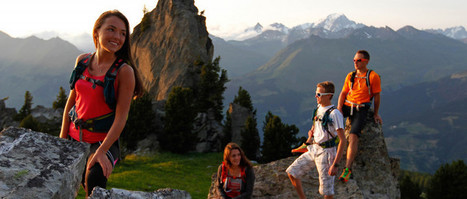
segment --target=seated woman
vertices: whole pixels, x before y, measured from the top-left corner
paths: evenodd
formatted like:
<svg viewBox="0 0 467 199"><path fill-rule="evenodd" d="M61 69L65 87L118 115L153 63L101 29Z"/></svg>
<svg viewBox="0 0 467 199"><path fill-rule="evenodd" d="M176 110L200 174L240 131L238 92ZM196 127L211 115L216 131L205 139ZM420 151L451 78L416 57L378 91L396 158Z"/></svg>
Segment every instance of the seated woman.
<svg viewBox="0 0 467 199"><path fill-rule="evenodd" d="M255 177L251 162L248 160L243 151L236 143L230 143L225 146L224 152L224 158L223 163L219 166L217 175L218 185L218 189L220 194L219 198L229 199L232 198L238 199L242 198L251 198L255 181Z"/></svg>

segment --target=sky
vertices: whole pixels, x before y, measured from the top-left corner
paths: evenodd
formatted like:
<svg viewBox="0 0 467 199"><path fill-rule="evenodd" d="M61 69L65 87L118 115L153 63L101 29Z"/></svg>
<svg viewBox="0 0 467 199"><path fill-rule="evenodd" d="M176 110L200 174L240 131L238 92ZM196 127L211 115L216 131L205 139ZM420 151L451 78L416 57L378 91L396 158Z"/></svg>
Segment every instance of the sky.
<svg viewBox="0 0 467 199"><path fill-rule="evenodd" d="M439 28L443 29L456 26L462 26L467 27L467 0L355 0L351 1L347 0L221 0L195 0L195 4L200 11L204 10L208 30L211 34L222 37L255 25L258 21L264 26L277 22L281 23L290 28L300 24L317 22L331 14L337 13L346 15L350 20L370 26L381 27L388 26L395 30L407 25L411 25L418 29ZM3 0L0 4L0 30L14 37L26 37L32 35L47 39L53 36L58 36L66 39L74 36L91 33L94 22L102 12L113 9L118 9L129 18L131 29L141 21L144 6L149 10L155 9L158 0L81 0L77 1L61 0Z"/></svg>

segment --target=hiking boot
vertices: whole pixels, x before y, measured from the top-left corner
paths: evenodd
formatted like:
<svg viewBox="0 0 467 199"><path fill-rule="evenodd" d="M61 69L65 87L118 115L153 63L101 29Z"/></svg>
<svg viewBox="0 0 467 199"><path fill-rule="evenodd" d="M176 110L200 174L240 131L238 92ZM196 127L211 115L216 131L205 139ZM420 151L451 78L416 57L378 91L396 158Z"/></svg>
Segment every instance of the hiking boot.
<svg viewBox="0 0 467 199"><path fill-rule="evenodd" d="M343 182L347 182L348 181L350 177L352 172L351 171L349 168L345 168L344 167L343 172L339 178L339 180Z"/></svg>
<svg viewBox="0 0 467 199"><path fill-rule="evenodd" d="M307 146L304 142L300 147L293 149L292 148L292 153L304 153L308 151Z"/></svg>

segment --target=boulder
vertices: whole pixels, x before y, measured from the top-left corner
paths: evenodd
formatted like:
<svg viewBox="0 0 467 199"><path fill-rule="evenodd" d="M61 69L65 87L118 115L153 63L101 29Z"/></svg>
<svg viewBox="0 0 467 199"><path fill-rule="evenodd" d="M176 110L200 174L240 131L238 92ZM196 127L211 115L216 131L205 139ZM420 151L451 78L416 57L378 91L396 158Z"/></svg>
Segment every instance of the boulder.
<svg viewBox="0 0 467 199"><path fill-rule="evenodd" d="M5 100L9 99L7 98L3 98L5 99L0 99L0 129L7 128L5 127L12 126L17 126L20 124L12 119L17 113L15 109L13 108L7 108L5 104Z"/></svg>
<svg viewBox="0 0 467 199"><path fill-rule="evenodd" d="M253 113L247 108L235 103L230 103L228 111L231 116L232 126L232 142L234 142L241 146L241 141L242 137L241 134L241 130L245 127L245 123L247 119L249 116L253 116Z"/></svg>
<svg viewBox="0 0 467 199"><path fill-rule="evenodd" d="M197 85L200 66L195 66L195 62L210 63L212 60L214 48L206 28L205 17L198 14L198 9L194 4L194 0L159 0L155 9L145 14L141 23L135 27L131 36L132 43L131 48L134 58L135 63L140 72L144 88L157 100L166 100L173 86L188 87L193 87Z"/></svg>
<svg viewBox="0 0 467 199"><path fill-rule="evenodd" d="M158 190L153 192L131 191L121 189L113 188L111 190L107 190L99 187L95 187L91 195L90 194L90 199L147 199L151 198L158 199L192 199L189 193L185 191L181 190L167 188Z"/></svg>
<svg viewBox="0 0 467 199"><path fill-rule="evenodd" d="M222 135L222 125L216 120L213 112L208 110L208 113L198 113L197 117L195 118L193 131L197 133L199 141L196 146L196 151L201 153L210 152L218 152L222 150L222 145L221 141Z"/></svg>
<svg viewBox="0 0 467 199"><path fill-rule="evenodd" d="M359 141L359 151L353 165L353 177L346 183L339 182L337 176L335 183L335 198L344 199L362 199L370 198L395 199L400 198L400 192L398 183L399 167L399 159L389 158L382 130L381 125L375 123L373 117L373 112L370 111L367 120L369 121L365 127ZM285 170L298 157L290 157L265 164L254 166L255 174L256 178L254 187L253 198L275 199L292 198L299 198L289 179ZM318 192L319 183L317 169L312 169L309 173L302 178L302 183L305 193L308 198L323 198ZM208 198L213 196L213 188L217 174L214 174L211 189ZM345 165L345 153L340 163L340 165ZM342 166L338 172L338 176L342 171Z"/></svg>
<svg viewBox="0 0 467 199"><path fill-rule="evenodd" d="M47 108L43 106L39 105L32 109L31 108L31 113L32 117L36 119L38 122L43 123L60 126L62 121L61 122L62 118L63 110L62 108L55 109L51 108Z"/></svg>
<svg viewBox="0 0 467 199"><path fill-rule="evenodd" d="M4 130L0 134L0 198L72 198L76 197L86 162L86 158L89 153L89 144L70 141L39 132L35 132L27 129L10 127Z"/></svg>

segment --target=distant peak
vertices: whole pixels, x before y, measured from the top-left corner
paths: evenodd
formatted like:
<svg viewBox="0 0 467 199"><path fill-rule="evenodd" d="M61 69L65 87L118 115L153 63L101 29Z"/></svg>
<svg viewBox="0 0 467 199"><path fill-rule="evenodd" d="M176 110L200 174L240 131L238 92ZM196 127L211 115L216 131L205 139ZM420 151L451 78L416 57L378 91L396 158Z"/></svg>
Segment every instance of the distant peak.
<svg viewBox="0 0 467 199"><path fill-rule="evenodd" d="M248 32L253 31L257 33L261 33L263 30L263 26L258 22L255 26L251 27L245 29L244 32Z"/></svg>
<svg viewBox="0 0 467 199"><path fill-rule="evenodd" d="M259 33L262 31L263 27L259 22L254 26L254 30Z"/></svg>
<svg viewBox="0 0 467 199"><path fill-rule="evenodd" d="M269 27L265 28L266 29L274 30L282 32L286 34L287 34L289 30L290 29L281 23L272 23L274 24L270 24Z"/></svg>
<svg viewBox="0 0 467 199"><path fill-rule="evenodd" d="M362 24L357 24L357 23L353 21L348 19L344 14L336 13L334 14L328 15L325 19L321 20L318 24L313 27L318 28L322 28L329 31L334 32L341 31L339 30L351 28L354 29L360 28L365 26Z"/></svg>
<svg viewBox="0 0 467 199"><path fill-rule="evenodd" d="M348 19L344 14L340 13L334 13L329 15L328 15L326 19L327 20L335 20L339 19L339 18L348 20Z"/></svg>
<svg viewBox="0 0 467 199"><path fill-rule="evenodd" d="M418 32L419 30L412 26L408 25L407 25L403 27L398 30L398 32Z"/></svg>

